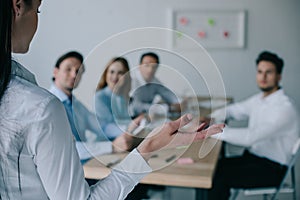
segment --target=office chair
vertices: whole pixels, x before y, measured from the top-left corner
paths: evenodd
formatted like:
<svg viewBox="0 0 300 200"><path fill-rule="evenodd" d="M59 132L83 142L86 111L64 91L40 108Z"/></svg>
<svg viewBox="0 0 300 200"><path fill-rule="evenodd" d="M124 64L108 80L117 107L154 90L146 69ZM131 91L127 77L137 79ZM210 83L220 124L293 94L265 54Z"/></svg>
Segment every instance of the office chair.
<svg viewBox="0 0 300 200"><path fill-rule="evenodd" d="M299 137L294 145L292 152L292 156L288 165L287 171L278 187L255 188L248 189L244 189L236 188L232 189L232 195L231 200L235 200L239 193L243 191L245 196L256 195L263 195L263 199L265 200L272 199L270 200L275 200L279 192L280 193L292 193L293 195L293 200L296 200L296 191L295 170L295 163L300 153L300 139ZM287 179L289 172L291 176L291 183L289 184L286 183L286 179Z"/></svg>

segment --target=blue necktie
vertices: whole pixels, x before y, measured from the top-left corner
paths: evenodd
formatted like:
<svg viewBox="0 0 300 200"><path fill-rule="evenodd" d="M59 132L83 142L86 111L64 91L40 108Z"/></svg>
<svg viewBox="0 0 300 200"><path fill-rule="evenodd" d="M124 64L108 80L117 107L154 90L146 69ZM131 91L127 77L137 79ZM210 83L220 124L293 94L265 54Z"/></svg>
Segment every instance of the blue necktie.
<svg viewBox="0 0 300 200"><path fill-rule="evenodd" d="M70 98L64 101L63 100L63 104L67 113L67 115L71 128L73 134L76 140L77 141L81 141L81 139L78 133L75 125L73 113L72 100L72 95ZM86 163L86 162L90 160L91 159L83 159L85 160L80 160L80 161L82 165Z"/></svg>
<svg viewBox="0 0 300 200"><path fill-rule="evenodd" d="M64 101L63 100L63 104L67 113L67 115L71 128L73 134L76 140L77 141L81 141L81 139L77 131L74 120L72 104L72 97L70 97L70 98Z"/></svg>

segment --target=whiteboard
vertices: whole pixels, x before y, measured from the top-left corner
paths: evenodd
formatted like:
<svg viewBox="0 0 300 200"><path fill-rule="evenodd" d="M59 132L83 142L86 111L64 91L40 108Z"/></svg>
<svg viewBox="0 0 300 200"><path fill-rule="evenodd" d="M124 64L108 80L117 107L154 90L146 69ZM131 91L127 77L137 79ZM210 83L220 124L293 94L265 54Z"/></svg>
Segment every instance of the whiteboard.
<svg viewBox="0 0 300 200"><path fill-rule="evenodd" d="M203 10L181 9L175 10L171 9L169 14L170 20L170 28L176 31L170 37L172 47L176 49L191 49L196 48L189 41L192 39L197 43L201 44L204 48L244 48L245 44L245 29L246 11L242 10Z"/></svg>

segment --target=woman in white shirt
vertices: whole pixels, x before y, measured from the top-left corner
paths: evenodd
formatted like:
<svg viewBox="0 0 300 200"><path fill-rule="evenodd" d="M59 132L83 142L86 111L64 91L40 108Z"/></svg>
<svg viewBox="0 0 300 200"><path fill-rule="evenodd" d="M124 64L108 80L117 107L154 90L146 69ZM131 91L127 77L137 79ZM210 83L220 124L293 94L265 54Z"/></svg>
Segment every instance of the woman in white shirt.
<svg viewBox="0 0 300 200"><path fill-rule="evenodd" d="M218 125L194 134L178 134L177 129L191 121L191 116L186 115L176 121L165 124L155 136L146 139L116 167L108 177L100 181L91 188L87 185L75 146L68 120L62 103L47 91L37 86L34 75L18 63L11 60L11 52L18 53L26 53L37 28L37 15L41 0L0 0L0 37L1 43L0 50L1 54L0 65L0 180L0 199L23 199L27 200L44 199L124 199L141 178L151 171L147 162L152 152L165 146L172 141L173 145L181 144L188 140L195 139L200 139L214 133L222 131L224 125Z"/></svg>

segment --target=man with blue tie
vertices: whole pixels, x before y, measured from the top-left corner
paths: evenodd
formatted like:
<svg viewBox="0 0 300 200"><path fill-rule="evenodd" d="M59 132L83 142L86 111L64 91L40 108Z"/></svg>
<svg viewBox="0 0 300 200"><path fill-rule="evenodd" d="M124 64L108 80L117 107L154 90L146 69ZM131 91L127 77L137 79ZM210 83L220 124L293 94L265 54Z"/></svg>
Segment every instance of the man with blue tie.
<svg viewBox="0 0 300 200"><path fill-rule="evenodd" d="M78 100L72 94L73 89L77 87L84 71L83 56L79 53L75 51L71 51L61 56L56 62L53 74L53 84L49 90L53 94L58 97L65 107L65 108L74 137L76 141L76 147L82 163L84 163L93 156L108 153L129 150L132 146L132 138L126 134L122 134L112 142L106 141L94 113L92 113ZM86 129L97 135L97 140L103 140L100 142L88 142L85 133Z"/></svg>

